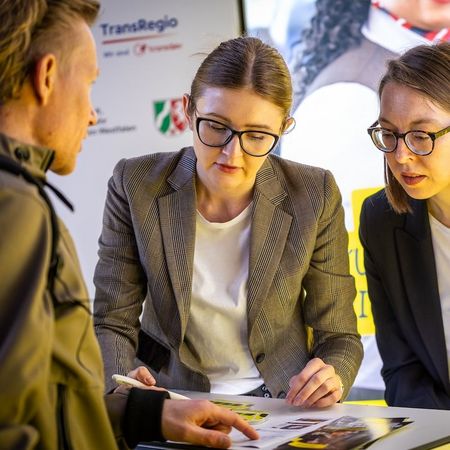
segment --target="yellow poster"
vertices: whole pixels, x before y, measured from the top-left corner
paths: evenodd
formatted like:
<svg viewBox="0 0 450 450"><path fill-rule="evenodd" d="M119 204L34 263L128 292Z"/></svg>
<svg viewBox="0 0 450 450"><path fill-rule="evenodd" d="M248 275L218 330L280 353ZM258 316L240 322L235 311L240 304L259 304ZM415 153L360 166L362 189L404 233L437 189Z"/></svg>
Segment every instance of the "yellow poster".
<svg viewBox="0 0 450 450"><path fill-rule="evenodd" d="M354 303L354 308L357 316L358 328L358 332L362 335L370 335L375 333L375 331L367 288L364 265L364 253L363 248L359 240L358 232L359 226L359 217L363 201L369 196L381 189L381 187L371 188L356 190L352 192L352 205L354 230L349 233L349 248L350 270L355 279L357 294Z"/></svg>

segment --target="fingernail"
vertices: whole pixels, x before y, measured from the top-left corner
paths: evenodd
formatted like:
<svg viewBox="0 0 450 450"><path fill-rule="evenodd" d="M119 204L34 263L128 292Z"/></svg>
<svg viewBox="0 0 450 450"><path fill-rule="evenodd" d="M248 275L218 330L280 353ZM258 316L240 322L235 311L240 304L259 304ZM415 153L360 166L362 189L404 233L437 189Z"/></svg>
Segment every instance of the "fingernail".
<svg viewBox="0 0 450 450"><path fill-rule="evenodd" d="M225 436L220 436L218 442L218 446L221 448L227 448L231 445L231 441L230 438L224 435Z"/></svg>

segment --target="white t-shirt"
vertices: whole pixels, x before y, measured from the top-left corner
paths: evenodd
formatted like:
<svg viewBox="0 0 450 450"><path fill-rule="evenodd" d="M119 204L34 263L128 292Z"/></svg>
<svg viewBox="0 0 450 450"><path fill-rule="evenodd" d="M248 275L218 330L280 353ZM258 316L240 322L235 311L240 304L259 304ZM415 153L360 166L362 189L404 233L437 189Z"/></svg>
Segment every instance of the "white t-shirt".
<svg viewBox="0 0 450 450"><path fill-rule="evenodd" d="M449 372L449 378L450 376L450 276L450 229L429 214L430 224L432 237L433 249L435 257L435 262L437 271L438 287L441 305L442 315L445 337L447 352Z"/></svg>
<svg viewBox="0 0 450 450"><path fill-rule="evenodd" d="M251 222L251 205L237 217L225 223L213 223L208 221L197 212L192 295L189 320L187 325L186 336L211 384L211 392L222 394L242 394L252 390L263 384L263 380L251 356L248 346L247 321L247 287L249 264L249 249Z"/></svg>

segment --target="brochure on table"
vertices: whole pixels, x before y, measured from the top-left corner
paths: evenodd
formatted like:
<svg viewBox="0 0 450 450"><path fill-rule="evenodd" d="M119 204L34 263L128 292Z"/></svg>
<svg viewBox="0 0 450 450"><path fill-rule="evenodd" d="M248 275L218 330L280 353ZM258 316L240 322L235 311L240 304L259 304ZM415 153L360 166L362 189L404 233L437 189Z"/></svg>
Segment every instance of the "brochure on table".
<svg viewBox="0 0 450 450"><path fill-rule="evenodd" d="M254 402L247 396L243 401L217 398L210 400L214 403L234 411L254 426L258 431L260 439L256 441L251 441L234 428L230 434L233 442L231 450L293 450L293 448L308 448L332 450L342 450L362 448L367 448L371 443L412 422L408 417L354 417L347 415L324 416L319 410L306 410L294 407L267 409L262 409L258 398ZM161 443L141 444L139 448L163 449L167 448L186 449L200 448L185 444L170 442Z"/></svg>
<svg viewBox="0 0 450 450"><path fill-rule="evenodd" d="M214 399L213 402L236 412L253 425L259 431L260 439L256 441L250 440L236 430L232 430L231 437L233 442L232 449L237 450L257 449L262 450L270 449L289 450L293 448L321 448L329 450L337 449L341 450L357 448L374 441L412 422L406 417L384 418L359 418L348 416L329 418L315 417L312 411L301 411L280 415L273 411L256 409L252 402L232 402L228 400Z"/></svg>

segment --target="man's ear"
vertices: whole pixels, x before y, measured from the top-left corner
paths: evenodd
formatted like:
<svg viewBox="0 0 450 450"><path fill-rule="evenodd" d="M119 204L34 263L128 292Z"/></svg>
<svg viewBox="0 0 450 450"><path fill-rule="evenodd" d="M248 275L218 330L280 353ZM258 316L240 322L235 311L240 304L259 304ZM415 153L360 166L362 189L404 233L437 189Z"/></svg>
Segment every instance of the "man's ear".
<svg viewBox="0 0 450 450"><path fill-rule="evenodd" d="M39 102L43 105L47 104L54 89L57 71L57 62L54 54L49 53L44 55L35 63L32 78L34 91Z"/></svg>
<svg viewBox="0 0 450 450"><path fill-rule="evenodd" d="M184 94L183 97L182 101L183 105L183 111L186 119L187 119L189 126L190 130L193 130L192 119L190 115L188 110L189 106L190 98L189 94Z"/></svg>

